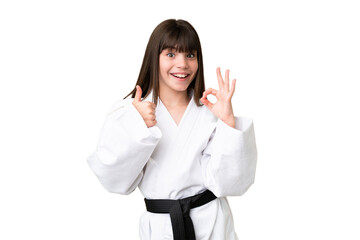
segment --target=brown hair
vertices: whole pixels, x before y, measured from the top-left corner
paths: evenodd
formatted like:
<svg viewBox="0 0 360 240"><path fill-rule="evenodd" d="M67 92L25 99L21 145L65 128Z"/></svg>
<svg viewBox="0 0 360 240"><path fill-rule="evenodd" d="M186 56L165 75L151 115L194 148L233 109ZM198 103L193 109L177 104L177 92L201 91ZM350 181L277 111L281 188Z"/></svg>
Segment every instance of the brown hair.
<svg viewBox="0 0 360 240"><path fill-rule="evenodd" d="M202 96L202 94L205 90L205 86L203 64L201 45L200 40L196 31L190 23L184 20L169 19L162 22L155 28L150 37L148 42L143 60L138 79L134 88L124 99L132 94L131 98L134 98L136 93L136 85L140 86L142 90L142 98L146 98L153 89L153 93L152 100L156 105L159 94L159 55L164 49L173 48L180 52L197 52L198 68L197 72L193 80L187 90L188 96L191 89L194 89L194 101L198 107L203 105L199 100Z"/></svg>

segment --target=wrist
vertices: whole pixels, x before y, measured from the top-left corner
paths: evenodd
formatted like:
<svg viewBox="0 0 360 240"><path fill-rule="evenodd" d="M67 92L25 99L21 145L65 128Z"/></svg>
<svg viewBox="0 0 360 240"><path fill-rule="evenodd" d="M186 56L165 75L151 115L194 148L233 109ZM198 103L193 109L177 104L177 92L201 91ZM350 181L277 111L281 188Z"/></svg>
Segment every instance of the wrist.
<svg viewBox="0 0 360 240"><path fill-rule="evenodd" d="M221 119L224 123L233 128L235 128L235 117L233 116L229 117L226 118L222 119Z"/></svg>

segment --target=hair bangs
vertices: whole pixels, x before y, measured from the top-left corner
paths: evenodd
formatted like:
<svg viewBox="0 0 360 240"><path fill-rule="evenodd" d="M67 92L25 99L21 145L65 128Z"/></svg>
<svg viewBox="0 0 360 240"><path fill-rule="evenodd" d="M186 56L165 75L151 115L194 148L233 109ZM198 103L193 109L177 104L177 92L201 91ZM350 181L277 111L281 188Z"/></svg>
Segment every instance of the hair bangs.
<svg viewBox="0 0 360 240"><path fill-rule="evenodd" d="M174 49L179 52L191 52L189 53L199 52L200 48L200 44L197 40L197 37L191 30L180 27L176 27L178 28L173 28L172 31L168 32L168 34L164 34L164 36L162 39L160 46L160 53L165 49Z"/></svg>

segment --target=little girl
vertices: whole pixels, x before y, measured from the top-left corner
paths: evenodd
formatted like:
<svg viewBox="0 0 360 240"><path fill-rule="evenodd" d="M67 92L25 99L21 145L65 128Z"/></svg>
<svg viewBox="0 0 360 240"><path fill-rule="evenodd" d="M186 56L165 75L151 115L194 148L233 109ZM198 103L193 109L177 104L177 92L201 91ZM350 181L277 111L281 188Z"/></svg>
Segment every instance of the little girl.
<svg viewBox="0 0 360 240"><path fill-rule="evenodd" d="M152 33L148 43L135 89L124 98L116 102L110 110L103 126L96 151L86 159L89 165L104 187L112 193L129 194L138 187L144 197L146 209L140 220L140 239L145 240L161 240L165 239L186 240L233 240L238 239L234 229L233 218L226 196L241 196L254 182L257 158L257 152L252 119L234 116L231 101L235 88L235 78L229 85L229 69L225 72L225 82L218 67L216 71L220 90L209 88L205 90L202 52L199 38L196 31L187 21L170 19L159 24ZM214 104L206 99L210 93L218 99Z"/></svg>

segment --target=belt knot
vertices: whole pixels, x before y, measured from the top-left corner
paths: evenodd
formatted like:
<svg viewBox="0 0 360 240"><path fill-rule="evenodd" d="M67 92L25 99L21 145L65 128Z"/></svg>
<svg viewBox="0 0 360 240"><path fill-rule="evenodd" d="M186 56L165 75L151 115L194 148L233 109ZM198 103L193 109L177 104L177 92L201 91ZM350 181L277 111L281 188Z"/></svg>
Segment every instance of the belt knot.
<svg viewBox="0 0 360 240"><path fill-rule="evenodd" d="M197 195L177 200L155 199L144 199L145 201L147 210L154 213L169 213L170 215L172 227L173 232L174 240L196 240L195 233L192 221L190 217L190 209L198 207L203 205L217 198L211 191L207 190L206 191Z"/></svg>
<svg viewBox="0 0 360 240"><path fill-rule="evenodd" d="M191 199L181 199L183 200L178 200L181 206L183 215L185 218L185 216L189 216L191 207L191 203L192 203Z"/></svg>

